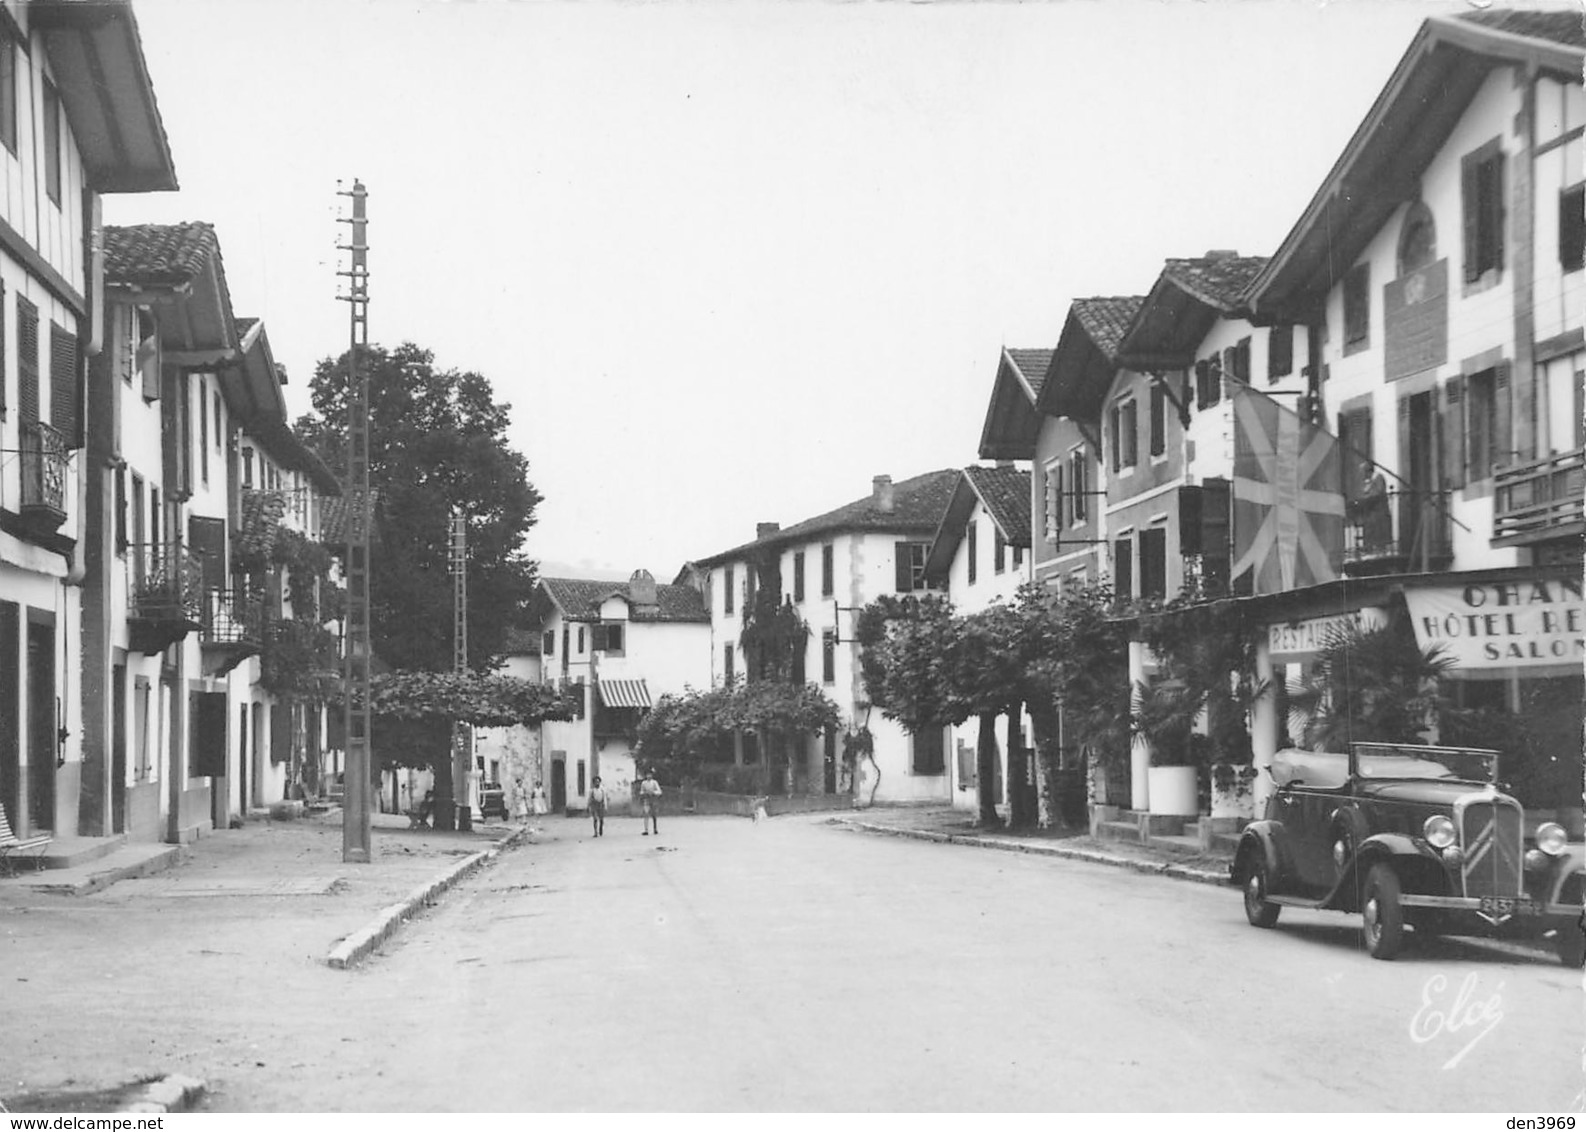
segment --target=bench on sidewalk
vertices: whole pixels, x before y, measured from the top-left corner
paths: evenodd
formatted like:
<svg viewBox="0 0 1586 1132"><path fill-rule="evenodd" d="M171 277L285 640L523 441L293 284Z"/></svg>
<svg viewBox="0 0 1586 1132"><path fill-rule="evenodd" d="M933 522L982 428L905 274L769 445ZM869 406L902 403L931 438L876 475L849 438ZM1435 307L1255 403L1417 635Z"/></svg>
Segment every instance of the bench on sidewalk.
<svg viewBox="0 0 1586 1132"><path fill-rule="evenodd" d="M30 835L26 838L19 838L12 829L4 806L0 803L0 873L14 876L16 860L31 852L31 859L36 870L42 870L44 850L53 840L52 835L47 833Z"/></svg>

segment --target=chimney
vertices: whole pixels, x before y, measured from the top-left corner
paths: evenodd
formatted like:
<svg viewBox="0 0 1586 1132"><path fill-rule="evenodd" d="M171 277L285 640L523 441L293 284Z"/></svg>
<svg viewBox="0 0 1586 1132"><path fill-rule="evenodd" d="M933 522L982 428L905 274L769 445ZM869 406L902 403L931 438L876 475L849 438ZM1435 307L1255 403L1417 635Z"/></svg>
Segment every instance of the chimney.
<svg viewBox="0 0 1586 1132"><path fill-rule="evenodd" d="M1207 252L1203 258L1214 261L1230 259L1238 257L1238 251L1229 249L1212 249Z"/></svg>
<svg viewBox="0 0 1586 1132"><path fill-rule="evenodd" d="M652 609L658 606L656 582L652 574L646 570L640 568L631 575L628 585L629 602L635 607Z"/></svg>
<svg viewBox="0 0 1586 1132"><path fill-rule="evenodd" d="M894 509L894 490L891 475L878 475L873 478L873 502L875 507L882 512L891 513Z"/></svg>
<svg viewBox="0 0 1586 1132"><path fill-rule="evenodd" d="M758 522L756 526L756 540L763 540L775 534L780 530L780 526L779 522Z"/></svg>

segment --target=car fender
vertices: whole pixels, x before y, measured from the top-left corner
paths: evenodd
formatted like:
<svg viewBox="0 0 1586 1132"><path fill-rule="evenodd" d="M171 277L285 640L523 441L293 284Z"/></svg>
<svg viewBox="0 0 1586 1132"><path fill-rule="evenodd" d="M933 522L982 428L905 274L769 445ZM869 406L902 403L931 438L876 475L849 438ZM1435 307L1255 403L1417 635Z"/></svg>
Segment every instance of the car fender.
<svg viewBox="0 0 1586 1132"><path fill-rule="evenodd" d="M1285 874L1286 853L1284 849L1286 836L1282 822L1265 819L1250 823L1242 833L1230 871L1230 880L1241 885L1248 875L1249 864L1257 858L1266 864L1269 880L1280 883Z"/></svg>
<svg viewBox="0 0 1586 1132"><path fill-rule="evenodd" d="M1358 843L1355 857L1325 902L1325 906L1352 910L1358 902L1356 898L1372 866L1381 862L1390 863L1407 891L1419 891L1431 894L1441 894L1446 885L1446 868L1440 856L1423 841L1402 833L1386 832L1369 836Z"/></svg>
<svg viewBox="0 0 1586 1132"><path fill-rule="evenodd" d="M1335 833L1340 830L1347 830L1350 835L1350 841L1356 848L1357 855L1361 845L1371 838L1370 829L1365 817L1361 813L1356 802L1352 799L1337 807L1330 816L1330 827Z"/></svg>
<svg viewBox="0 0 1586 1132"><path fill-rule="evenodd" d="M1581 902L1583 890L1586 890L1586 845L1571 843L1565 846L1565 851L1558 863L1554 865L1547 884L1545 895L1549 903L1573 904ZM1565 891L1567 885L1571 892Z"/></svg>

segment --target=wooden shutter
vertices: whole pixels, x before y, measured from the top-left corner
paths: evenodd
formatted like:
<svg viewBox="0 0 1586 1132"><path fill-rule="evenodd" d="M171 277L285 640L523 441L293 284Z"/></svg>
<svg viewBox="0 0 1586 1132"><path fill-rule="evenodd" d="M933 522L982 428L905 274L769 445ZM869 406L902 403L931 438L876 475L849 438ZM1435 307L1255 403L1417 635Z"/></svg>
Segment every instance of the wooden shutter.
<svg viewBox="0 0 1586 1132"><path fill-rule="evenodd" d="M199 559L202 573L203 585L206 590L224 590L226 578L226 560L225 551L226 525L223 519L199 516L189 516L189 539L193 552Z"/></svg>
<svg viewBox="0 0 1586 1132"><path fill-rule="evenodd" d="M1089 488L1084 449L1072 453L1070 460L1070 491L1073 498L1073 514L1076 522L1088 522L1088 494Z"/></svg>
<svg viewBox="0 0 1586 1132"><path fill-rule="evenodd" d="M1500 150L1492 156L1487 164L1489 168L1488 223L1492 250L1491 265L1500 268L1504 262L1505 246L1505 207L1506 175L1505 154Z"/></svg>
<svg viewBox="0 0 1586 1132"><path fill-rule="evenodd" d="M38 422L40 418L40 399L38 361L38 323L37 308L25 299L17 297L17 336L19 407L20 420L24 425Z"/></svg>
<svg viewBox="0 0 1586 1132"><path fill-rule="evenodd" d="M1512 399L1511 364L1503 361L1494 369L1493 384L1493 407L1492 468L1487 471L1513 464L1523 453L1523 445L1516 443L1512 435Z"/></svg>
<svg viewBox="0 0 1586 1132"><path fill-rule="evenodd" d="M1449 489L1464 487L1466 460L1464 441L1466 428L1465 415L1466 399L1465 378L1455 374L1443 387L1440 423L1443 487Z"/></svg>
<svg viewBox="0 0 1586 1132"><path fill-rule="evenodd" d="M1209 363L1203 360L1196 362L1194 367L1195 375L1193 404L1196 408L1210 403L1207 392L1209 381Z"/></svg>
<svg viewBox="0 0 1586 1132"><path fill-rule="evenodd" d="M50 328L50 353L51 423L62 435L68 448L82 448L79 407L83 384L78 375L78 348L76 335L52 322Z"/></svg>
<svg viewBox="0 0 1586 1132"><path fill-rule="evenodd" d="M1045 479L1045 536L1048 542L1058 542L1062 511L1062 471L1061 464L1055 464L1046 468Z"/></svg>
<svg viewBox="0 0 1586 1132"><path fill-rule="evenodd" d="M115 504L115 540L117 553L124 553L128 545L127 522L127 511L128 501L127 497L126 472L125 467L118 467L114 474Z"/></svg>
<svg viewBox="0 0 1586 1132"><path fill-rule="evenodd" d="M1293 367L1293 351L1294 329L1293 324L1281 324L1270 328L1268 336L1268 380L1274 384L1279 377L1291 374Z"/></svg>
<svg viewBox="0 0 1586 1132"><path fill-rule="evenodd" d="M1239 381L1248 384L1250 379L1251 338L1247 336L1239 341L1234 348L1234 375Z"/></svg>
<svg viewBox="0 0 1586 1132"><path fill-rule="evenodd" d="M1410 430L1410 400L1408 396L1402 396L1397 401L1396 412L1397 434L1397 461L1399 474L1406 479L1412 478L1409 463L1411 449Z"/></svg>
<svg viewBox="0 0 1586 1132"><path fill-rule="evenodd" d="M1463 278L1466 283L1474 282L1480 277L1479 254L1480 210L1479 206L1478 165L1472 154L1462 159L1461 180L1463 230Z"/></svg>
<svg viewBox="0 0 1586 1132"><path fill-rule="evenodd" d="M908 542L898 541L895 545L895 591L901 593L907 593L912 591L912 572Z"/></svg>

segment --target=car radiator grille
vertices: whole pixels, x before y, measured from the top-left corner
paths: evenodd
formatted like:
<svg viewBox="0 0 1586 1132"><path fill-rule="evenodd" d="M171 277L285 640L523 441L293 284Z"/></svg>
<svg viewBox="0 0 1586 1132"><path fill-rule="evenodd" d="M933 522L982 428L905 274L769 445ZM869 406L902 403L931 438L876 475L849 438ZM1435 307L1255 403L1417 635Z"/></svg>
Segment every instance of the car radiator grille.
<svg viewBox="0 0 1586 1132"><path fill-rule="evenodd" d="M1458 826L1464 857L1462 868L1464 891L1467 897L1496 896L1514 897L1522 892L1523 840L1522 811L1518 805L1506 799L1479 798L1466 803L1459 813Z"/></svg>

